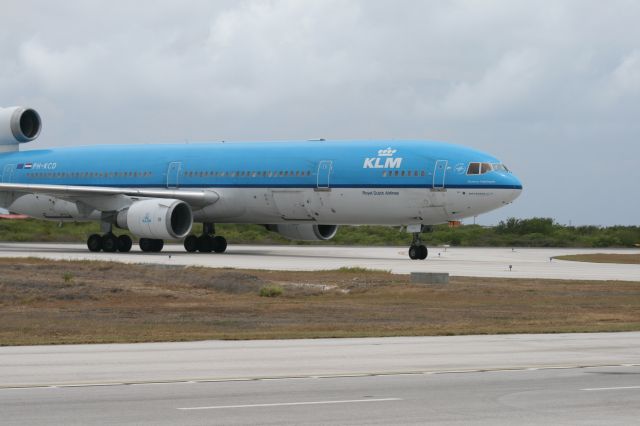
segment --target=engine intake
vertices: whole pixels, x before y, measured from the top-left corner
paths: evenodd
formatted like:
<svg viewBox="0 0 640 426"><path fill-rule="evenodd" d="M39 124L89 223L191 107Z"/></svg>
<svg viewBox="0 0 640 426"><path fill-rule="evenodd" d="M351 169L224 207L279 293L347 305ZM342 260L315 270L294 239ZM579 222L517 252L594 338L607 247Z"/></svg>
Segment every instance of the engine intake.
<svg viewBox="0 0 640 426"><path fill-rule="evenodd" d="M17 107L0 108L0 145L15 145L32 141L39 136L41 129L41 122L40 115L34 109L15 106Z"/></svg>
<svg viewBox="0 0 640 426"><path fill-rule="evenodd" d="M288 239L306 241L321 241L328 240L334 237L337 233L338 225L298 224L279 224L275 225L265 225L268 231L276 232Z"/></svg>
<svg viewBox="0 0 640 426"><path fill-rule="evenodd" d="M119 212L117 216L116 223L118 227L129 230L135 235L142 238L163 239L181 239L190 233L193 223L193 216L191 208L188 204L182 201L173 199L149 199L135 202L125 210Z"/></svg>

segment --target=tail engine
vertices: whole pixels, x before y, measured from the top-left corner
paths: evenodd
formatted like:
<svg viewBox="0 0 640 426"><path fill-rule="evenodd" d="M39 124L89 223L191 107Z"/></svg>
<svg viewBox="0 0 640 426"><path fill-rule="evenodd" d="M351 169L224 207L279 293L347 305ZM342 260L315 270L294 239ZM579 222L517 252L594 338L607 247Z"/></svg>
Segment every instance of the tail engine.
<svg viewBox="0 0 640 426"><path fill-rule="evenodd" d="M39 136L41 129L41 120L40 116L34 109L15 106L17 107L0 108L0 151L17 151L19 144L29 142L34 140Z"/></svg>

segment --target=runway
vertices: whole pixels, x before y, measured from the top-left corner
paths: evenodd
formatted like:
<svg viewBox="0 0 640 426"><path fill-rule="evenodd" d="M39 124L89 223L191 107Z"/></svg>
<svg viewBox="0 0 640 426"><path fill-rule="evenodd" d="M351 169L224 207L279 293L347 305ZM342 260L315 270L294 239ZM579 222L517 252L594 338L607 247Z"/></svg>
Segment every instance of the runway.
<svg viewBox="0 0 640 426"><path fill-rule="evenodd" d="M389 271L400 274L408 274L412 272L446 272L456 276L605 280L640 281L640 265L604 264L550 260L554 256L587 253L640 253L640 250L611 249L517 248L486 248L432 247L427 261L413 261L407 258L407 248L397 247L296 246L230 245L227 252L223 254L186 253L181 245L167 245L162 253L145 253L138 251L137 246L131 253L90 253L83 244L21 243L0 243L0 257L35 257L62 260L105 260L129 263L146 263L174 265L276 270L329 270L344 267L359 267Z"/></svg>
<svg viewBox="0 0 640 426"><path fill-rule="evenodd" d="M624 333L335 339L272 341L221 341L147 344L10 347L0 348L0 414L3 424L354 424L414 424L437 423L460 424L577 424L632 424L640 415L640 332Z"/></svg>

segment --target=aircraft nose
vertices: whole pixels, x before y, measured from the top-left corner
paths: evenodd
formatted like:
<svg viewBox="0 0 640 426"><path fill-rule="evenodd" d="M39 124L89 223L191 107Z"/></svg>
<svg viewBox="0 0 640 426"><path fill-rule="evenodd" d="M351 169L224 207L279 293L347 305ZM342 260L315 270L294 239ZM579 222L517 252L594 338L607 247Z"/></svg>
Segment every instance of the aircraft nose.
<svg viewBox="0 0 640 426"><path fill-rule="evenodd" d="M506 203L511 203L520 196L523 188L521 181L512 173L509 173L505 178L506 187L512 189L508 192Z"/></svg>

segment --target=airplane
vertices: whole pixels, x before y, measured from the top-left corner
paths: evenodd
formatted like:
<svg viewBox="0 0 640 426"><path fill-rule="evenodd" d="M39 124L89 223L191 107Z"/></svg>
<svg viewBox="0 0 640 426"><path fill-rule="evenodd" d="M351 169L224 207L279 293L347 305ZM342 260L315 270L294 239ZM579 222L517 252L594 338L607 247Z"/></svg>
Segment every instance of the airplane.
<svg viewBox="0 0 640 426"><path fill-rule="evenodd" d="M41 118L35 109L23 107L0 108L0 207L35 218L56 221L98 221L102 231L88 236L87 247L92 252L129 252L134 242L127 234L115 236L114 228L127 230L138 239L142 252L161 252L165 240L181 240L187 252L222 253L227 249L227 240L215 232L215 223L259 224L292 240L326 241L335 236L340 225L383 225L404 227L413 237L408 253L412 260L427 259L428 251L420 236L432 226L481 214L512 203L522 192L521 181L496 157L467 147L430 141L337 141L315 140L276 142L233 142L83 146L23 151L18 147L36 139L41 131ZM203 223L203 233L197 236L192 233L193 222Z"/></svg>

